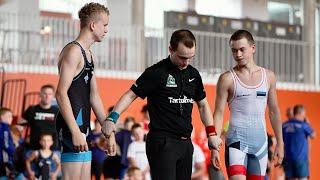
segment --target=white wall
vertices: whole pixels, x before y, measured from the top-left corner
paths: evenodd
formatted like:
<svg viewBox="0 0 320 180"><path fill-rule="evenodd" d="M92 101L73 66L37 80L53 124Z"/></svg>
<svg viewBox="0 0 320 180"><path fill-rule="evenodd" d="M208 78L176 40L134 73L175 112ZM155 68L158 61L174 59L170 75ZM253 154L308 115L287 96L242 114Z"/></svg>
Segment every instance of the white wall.
<svg viewBox="0 0 320 180"><path fill-rule="evenodd" d="M187 11L188 7L188 3L186 2L189 0L145 0L145 26L153 28L163 28L164 22L164 11L172 11L170 10L177 11Z"/></svg>
<svg viewBox="0 0 320 180"><path fill-rule="evenodd" d="M242 14L241 5L241 0L197 0L196 3L196 9L197 13L205 15L209 15L221 17L238 18L240 18Z"/></svg>
<svg viewBox="0 0 320 180"><path fill-rule="evenodd" d="M22 29L28 31L37 30L40 28L39 13L40 12L38 6L39 8L38 0L10 0L0 6L0 12L2 17L0 26L4 28L18 29ZM11 17L12 19L5 18L8 13L12 15Z"/></svg>
<svg viewBox="0 0 320 180"><path fill-rule="evenodd" d="M3 33L3 37L0 37L0 39L5 39L5 43L1 46L6 50L12 49L19 50L23 48L27 48L30 50L38 50L40 47L40 38L38 35L34 35L35 33L40 32L39 4L39 0L11 0L6 2L0 6L0 27L2 30L7 29L11 29L7 33ZM15 51L11 51L10 54L3 55L1 57L8 61L12 61L13 63L18 62L18 53L20 52ZM21 39L28 39L27 44L21 44ZM20 33L23 31L25 33Z"/></svg>
<svg viewBox="0 0 320 180"><path fill-rule="evenodd" d="M268 11L268 0L242 0L241 7L242 14L241 17L244 18L248 18L263 21L267 21L269 20Z"/></svg>
<svg viewBox="0 0 320 180"><path fill-rule="evenodd" d="M131 4L133 0L109 0L107 4L108 7L110 12L109 27L111 32L113 27L125 26L126 27L130 25L131 25L131 15L132 13Z"/></svg>

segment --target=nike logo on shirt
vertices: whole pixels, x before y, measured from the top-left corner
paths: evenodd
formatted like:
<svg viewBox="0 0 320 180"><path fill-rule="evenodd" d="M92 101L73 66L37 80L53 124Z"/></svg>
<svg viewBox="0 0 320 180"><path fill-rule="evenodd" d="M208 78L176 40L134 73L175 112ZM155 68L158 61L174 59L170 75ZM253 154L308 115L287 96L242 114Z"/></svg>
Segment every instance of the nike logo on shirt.
<svg viewBox="0 0 320 180"><path fill-rule="evenodd" d="M191 82L196 78L191 78L193 79L189 79L189 82Z"/></svg>

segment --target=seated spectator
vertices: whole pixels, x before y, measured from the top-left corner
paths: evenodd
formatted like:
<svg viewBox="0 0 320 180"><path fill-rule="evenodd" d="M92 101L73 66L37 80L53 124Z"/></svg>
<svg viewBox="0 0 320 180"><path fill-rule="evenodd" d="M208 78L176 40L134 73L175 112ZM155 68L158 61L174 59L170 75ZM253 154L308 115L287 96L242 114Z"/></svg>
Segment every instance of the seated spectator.
<svg viewBox="0 0 320 180"><path fill-rule="evenodd" d="M12 122L13 118L12 112L10 109L6 108L0 108L0 159L0 179L4 178L5 179L12 175L14 169L13 164L13 159L15 148L11 133L9 126Z"/></svg>
<svg viewBox="0 0 320 180"><path fill-rule="evenodd" d="M29 177L32 180L37 178L37 179L41 178L42 180L53 179L57 179L57 177L60 171L61 167L59 155L50 149L53 144L53 138L52 134L45 133L41 135L40 136L40 142L39 142L41 147L40 150L37 150L33 151L26 161L26 166ZM35 162L34 166L32 169L31 162Z"/></svg>

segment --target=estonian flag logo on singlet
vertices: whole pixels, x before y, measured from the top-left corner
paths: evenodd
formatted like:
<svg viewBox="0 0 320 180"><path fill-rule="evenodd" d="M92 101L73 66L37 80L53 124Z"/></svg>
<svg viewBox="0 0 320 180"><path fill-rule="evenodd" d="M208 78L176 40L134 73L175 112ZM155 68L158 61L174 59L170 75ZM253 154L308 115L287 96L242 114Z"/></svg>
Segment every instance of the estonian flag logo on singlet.
<svg viewBox="0 0 320 180"><path fill-rule="evenodd" d="M257 91L257 95L258 97L261 96L266 96L266 92L264 91Z"/></svg>

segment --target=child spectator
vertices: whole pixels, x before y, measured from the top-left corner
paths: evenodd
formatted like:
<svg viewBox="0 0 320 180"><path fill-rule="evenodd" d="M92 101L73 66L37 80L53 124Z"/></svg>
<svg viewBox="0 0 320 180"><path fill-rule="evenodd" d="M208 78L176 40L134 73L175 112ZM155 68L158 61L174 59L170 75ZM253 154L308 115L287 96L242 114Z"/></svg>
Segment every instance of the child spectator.
<svg viewBox="0 0 320 180"><path fill-rule="evenodd" d="M143 129L140 124L134 124L132 127L132 134L134 138L134 141L130 144L128 148L128 152L127 156L129 161L129 166L132 167L137 167L141 169L144 179L151 179L150 176L150 168L148 162L148 160L146 154L146 143L143 141L144 135Z"/></svg>
<svg viewBox="0 0 320 180"><path fill-rule="evenodd" d="M42 180L53 179L57 179L58 174L60 171L61 167L60 163L60 159L58 155L50 149L53 144L53 138L52 134L49 134L45 133L40 136L40 144L41 148L42 149L33 151L26 161L26 166L29 177L32 180L36 178L41 178ZM33 169L31 166L31 162L35 161L34 165Z"/></svg>
<svg viewBox="0 0 320 180"><path fill-rule="evenodd" d="M12 122L13 118L11 109L5 108L0 108L0 159L0 179L5 178L5 179L11 175L13 171L13 157L15 149L14 143L11 134L9 126Z"/></svg>
<svg viewBox="0 0 320 180"><path fill-rule="evenodd" d="M125 180L143 180L143 178L141 170L137 167L130 167L127 171L126 175Z"/></svg>

